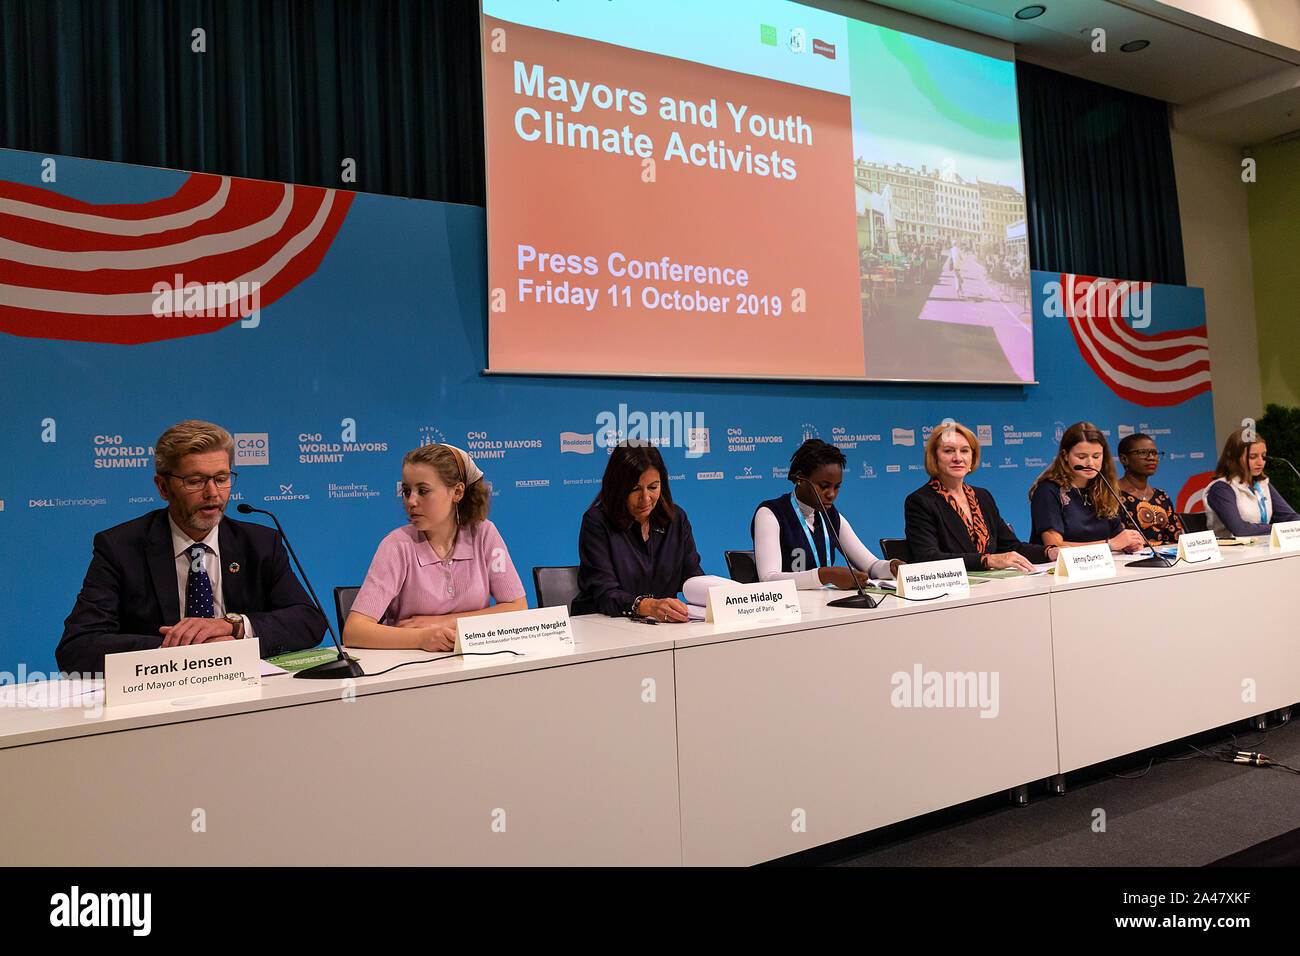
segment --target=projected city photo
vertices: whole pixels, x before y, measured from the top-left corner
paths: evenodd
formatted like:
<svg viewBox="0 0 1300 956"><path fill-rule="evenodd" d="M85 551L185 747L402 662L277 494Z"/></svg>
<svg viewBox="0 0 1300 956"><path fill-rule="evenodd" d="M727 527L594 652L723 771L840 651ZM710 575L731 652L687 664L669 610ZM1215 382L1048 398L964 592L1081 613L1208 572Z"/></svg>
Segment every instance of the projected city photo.
<svg viewBox="0 0 1300 956"><path fill-rule="evenodd" d="M860 291L867 376L875 378L1006 381L1033 381L1033 360L1025 202L1013 65L854 20L848 24Z"/></svg>
<svg viewBox="0 0 1300 956"><path fill-rule="evenodd" d="M1034 381L1023 177L1013 63L783 0L577 0L540 4L525 0L483 0L489 367L503 373L1019 383Z"/></svg>

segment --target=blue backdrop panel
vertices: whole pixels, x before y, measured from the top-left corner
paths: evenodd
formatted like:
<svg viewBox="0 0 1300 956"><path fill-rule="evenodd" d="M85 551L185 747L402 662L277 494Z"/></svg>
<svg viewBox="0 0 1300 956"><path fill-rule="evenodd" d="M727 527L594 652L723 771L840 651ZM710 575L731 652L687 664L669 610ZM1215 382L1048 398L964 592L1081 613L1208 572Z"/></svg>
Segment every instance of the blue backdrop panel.
<svg viewBox="0 0 1300 956"><path fill-rule="evenodd" d="M331 588L361 583L378 540L405 520L397 495L402 454L419 444L443 440L471 448L495 491L492 512L532 598L531 566L575 563L579 518L594 496L606 460L601 426L655 413L684 413L708 449L663 448L675 498L690 514L706 571L724 573L722 550L751 547L748 526L756 503L791 489L784 477L789 456L806 436L818 436L840 446L850 459L840 504L866 542L903 533L902 500L926 479L921 462L929 427L949 416L979 431L986 447L976 483L989 488L1019 533L1029 533L1027 488L1053 455L1061 429L1080 418L1094 421L1115 440L1131 428L1152 433L1168 455L1155 482L1175 496L1214 461L1211 397L1208 389L1174 405L1145 407L1122 399L1088 367L1064 317L1043 315L1044 295L1062 276L1034 272L1035 366L1043 384L1033 386L835 385L485 377L485 246L483 209L358 194L317 270L263 310L255 328L235 320L218 331L131 346L46 339L35 326L3 337L0 383L6 413L0 421L0 573L8 600L0 625L0 671L54 669L53 652L89 561L93 533L161 505L152 486L152 444L167 426L186 417L216 421L240 439L236 500L276 510L332 617ZM0 179L93 203L139 203L171 196L187 178L185 173L58 158L56 183L41 183L42 156L0 150ZM1155 286L1145 336L1205 326L1201 290ZM0 309L12 296L0 279ZM4 237L22 242L21 228Z"/></svg>

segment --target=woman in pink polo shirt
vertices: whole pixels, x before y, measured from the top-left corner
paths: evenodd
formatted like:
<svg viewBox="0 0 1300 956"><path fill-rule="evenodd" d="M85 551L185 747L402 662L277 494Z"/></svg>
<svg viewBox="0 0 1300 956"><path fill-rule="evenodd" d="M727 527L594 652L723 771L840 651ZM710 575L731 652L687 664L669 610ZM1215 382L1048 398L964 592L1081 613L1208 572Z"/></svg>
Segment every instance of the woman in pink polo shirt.
<svg viewBox="0 0 1300 956"><path fill-rule="evenodd" d="M457 617L526 609L527 605L524 589L497 528L487 518L492 490L471 458L458 447L435 444L413 450L403 458L402 493L409 523L389 533L380 544L346 621L343 638L347 646L375 648L419 648L429 651L448 651L454 647Z"/></svg>

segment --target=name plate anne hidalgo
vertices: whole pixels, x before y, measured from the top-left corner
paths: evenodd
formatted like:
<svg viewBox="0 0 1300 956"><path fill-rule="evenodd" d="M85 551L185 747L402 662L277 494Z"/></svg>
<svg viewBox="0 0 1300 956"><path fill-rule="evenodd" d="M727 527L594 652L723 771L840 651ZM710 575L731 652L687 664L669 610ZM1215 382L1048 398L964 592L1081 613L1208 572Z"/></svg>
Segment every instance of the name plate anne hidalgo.
<svg viewBox="0 0 1300 956"><path fill-rule="evenodd" d="M779 623L796 622L801 619L801 609L795 584L790 580L746 584L734 584L709 587L705 621L724 626L735 626L756 623Z"/></svg>

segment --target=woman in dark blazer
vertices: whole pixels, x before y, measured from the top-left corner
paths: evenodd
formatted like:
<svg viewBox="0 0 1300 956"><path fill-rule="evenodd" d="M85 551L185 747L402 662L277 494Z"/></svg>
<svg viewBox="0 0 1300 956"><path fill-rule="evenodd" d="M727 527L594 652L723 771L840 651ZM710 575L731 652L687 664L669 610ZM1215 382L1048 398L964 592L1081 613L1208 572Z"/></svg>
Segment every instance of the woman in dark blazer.
<svg viewBox="0 0 1300 956"><path fill-rule="evenodd" d="M931 433L925 452L925 467L932 480L908 496L905 502L906 537L913 561L920 562L962 558L968 570L1005 569L1032 571L1033 565L1055 561L1057 549L1020 541L1006 522L1002 519L992 496L987 490L966 484L965 479L979 464L980 446L976 437L967 427L946 421Z"/></svg>

